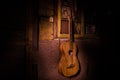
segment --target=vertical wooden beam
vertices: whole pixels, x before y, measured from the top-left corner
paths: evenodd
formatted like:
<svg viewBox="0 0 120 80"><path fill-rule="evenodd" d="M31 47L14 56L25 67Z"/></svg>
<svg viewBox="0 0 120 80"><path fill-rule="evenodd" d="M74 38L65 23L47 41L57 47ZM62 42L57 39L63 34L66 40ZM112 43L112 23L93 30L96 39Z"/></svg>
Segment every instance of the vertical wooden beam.
<svg viewBox="0 0 120 80"><path fill-rule="evenodd" d="M83 37L85 35L84 22L84 10L82 8L81 13L81 36Z"/></svg>
<svg viewBox="0 0 120 80"><path fill-rule="evenodd" d="M58 27L58 0L54 0L54 16L53 21L54 19L53 28L53 38L57 38L57 33L58 29L57 25Z"/></svg>
<svg viewBox="0 0 120 80"><path fill-rule="evenodd" d="M60 37L60 33L61 21L61 0L58 0L58 33L57 31L58 37Z"/></svg>
<svg viewBox="0 0 120 80"><path fill-rule="evenodd" d="M27 72L26 70L28 77L27 75L27 80L37 80L37 64L36 59L38 43L37 38L38 35L37 32L38 34L37 27L38 29L37 20L38 22L37 17L37 12L38 14L37 9L37 1L39 0L31 0L28 2L27 9L27 18L26 33L26 62L27 68L26 66L27 70Z"/></svg>

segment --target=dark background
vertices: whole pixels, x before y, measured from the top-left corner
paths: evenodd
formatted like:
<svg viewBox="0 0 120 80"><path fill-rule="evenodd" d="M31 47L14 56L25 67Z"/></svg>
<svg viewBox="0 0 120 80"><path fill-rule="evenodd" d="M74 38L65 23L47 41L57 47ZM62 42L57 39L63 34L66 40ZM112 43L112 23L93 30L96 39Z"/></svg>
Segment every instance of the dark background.
<svg viewBox="0 0 120 80"><path fill-rule="evenodd" d="M27 77L26 71L25 52L25 48L24 44L20 44L25 42L26 32L25 34L26 30L26 1L24 0L4 0L0 1L0 36L1 34L0 39L1 44L0 53L0 80L27 80L26 75Z"/></svg>
<svg viewBox="0 0 120 80"><path fill-rule="evenodd" d="M88 16L89 14L92 10L95 10L96 12L96 19L95 23L97 28L98 34L100 36L101 42L101 47L99 52L100 53L95 55L96 57L96 63L97 63L95 71L95 80L104 80L113 79L117 78L117 72L116 74L117 69L116 65L118 65L118 58L116 58L117 56L116 46L116 42L117 34L116 29L118 25L117 26L117 22L116 18L119 16L117 14L118 6L115 1L101 0L94 1L92 0L84 0L81 4L83 3L85 6L85 7L88 11Z"/></svg>
<svg viewBox="0 0 120 80"><path fill-rule="evenodd" d="M24 0L11 0L7 1L4 1L0 2L0 43L1 41L0 47L1 45L0 52L0 80L6 80L10 79L15 80L28 80L26 79L30 76L27 76L27 67L25 49L25 45L16 45L17 42L25 42L26 40L26 35L25 37L26 30L26 26L27 18L26 11L28 3L28 1ZM95 68L96 73L95 80L107 80L112 78L114 79L117 73L116 72L116 67L114 67L118 64L117 61L118 59L116 58L117 54L116 49L116 26L117 28L116 21L117 14L116 10L118 7L113 3L115 2L102 1L100 0L95 2L86 0L81 2L86 6L87 9L95 9L96 11L96 23L98 32L98 36L99 34L101 40L102 40L100 49L100 53L96 55L96 63L97 61L96 70Z"/></svg>

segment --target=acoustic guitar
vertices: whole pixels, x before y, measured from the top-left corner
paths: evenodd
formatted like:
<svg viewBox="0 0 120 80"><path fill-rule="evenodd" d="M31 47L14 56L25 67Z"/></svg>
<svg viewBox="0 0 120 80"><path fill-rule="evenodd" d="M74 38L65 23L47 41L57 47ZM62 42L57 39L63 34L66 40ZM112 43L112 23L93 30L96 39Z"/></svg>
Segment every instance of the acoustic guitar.
<svg viewBox="0 0 120 80"><path fill-rule="evenodd" d="M75 75L79 72L80 68L79 63L77 56L77 46L75 42L74 43L73 29L72 31L73 27L72 29L73 25L73 22L71 17L69 16L68 15L69 27L69 40L60 44L60 49L61 57L59 62L58 69L59 73L66 77L71 77Z"/></svg>

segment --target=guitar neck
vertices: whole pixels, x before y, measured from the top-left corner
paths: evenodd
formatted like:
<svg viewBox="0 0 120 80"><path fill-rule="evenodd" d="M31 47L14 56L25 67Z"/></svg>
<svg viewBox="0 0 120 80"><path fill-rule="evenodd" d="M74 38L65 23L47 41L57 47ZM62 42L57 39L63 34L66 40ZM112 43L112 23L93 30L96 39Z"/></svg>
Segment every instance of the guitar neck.
<svg viewBox="0 0 120 80"><path fill-rule="evenodd" d="M73 29L73 22L71 17L68 18L69 22L69 35L70 45L70 49L74 48L73 47L74 38Z"/></svg>

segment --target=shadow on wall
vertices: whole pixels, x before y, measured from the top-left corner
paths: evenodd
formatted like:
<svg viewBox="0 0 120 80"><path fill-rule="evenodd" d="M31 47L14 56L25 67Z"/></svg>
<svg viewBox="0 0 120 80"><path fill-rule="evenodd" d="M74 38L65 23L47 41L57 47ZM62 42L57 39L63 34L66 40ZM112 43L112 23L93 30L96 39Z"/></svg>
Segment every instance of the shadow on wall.
<svg viewBox="0 0 120 80"><path fill-rule="evenodd" d="M97 63L99 63L99 61L100 57L99 59L101 48L100 50L100 46L101 44L99 38L98 40L96 39L84 39L86 40L81 40L80 43L78 43L80 54L79 52L80 56L79 54L80 58L79 58L81 62L81 68L83 68L83 71L85 75L85 80L93 80L95 78L96 74L95 72L96 72Z"/></svg>

